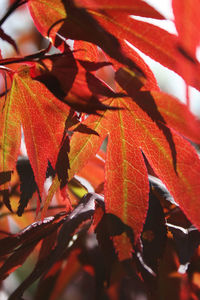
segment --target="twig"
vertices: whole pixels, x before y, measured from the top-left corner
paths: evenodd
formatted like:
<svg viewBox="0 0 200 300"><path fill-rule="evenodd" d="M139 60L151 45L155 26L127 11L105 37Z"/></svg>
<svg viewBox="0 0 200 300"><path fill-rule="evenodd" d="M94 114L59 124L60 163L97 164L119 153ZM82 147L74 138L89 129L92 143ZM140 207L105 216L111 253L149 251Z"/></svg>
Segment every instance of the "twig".
<svg viewBox="0 0 200 300"><path fill-rule="evenodd" d="M2 19L0 21L0 28L2 25L11 14L19 7L28 2L26 1L28 0L22 0L24 1L20 0L16 0L13 4L14 5L11 5L9 9Z"/></svg>
<svg viewBox="0 0 200 300"><path fill-rule="evenodd" d="M55 206L49 206L48 209L50 210L57 209L61 209L66 208L66 205L59 205ZM1 218L8 216L15 215L18 213L16 212L8 212L1 214L0 217ZM36 208L32 208L24 210L23 214L26 213L35 212L36 210Z"/></svg>

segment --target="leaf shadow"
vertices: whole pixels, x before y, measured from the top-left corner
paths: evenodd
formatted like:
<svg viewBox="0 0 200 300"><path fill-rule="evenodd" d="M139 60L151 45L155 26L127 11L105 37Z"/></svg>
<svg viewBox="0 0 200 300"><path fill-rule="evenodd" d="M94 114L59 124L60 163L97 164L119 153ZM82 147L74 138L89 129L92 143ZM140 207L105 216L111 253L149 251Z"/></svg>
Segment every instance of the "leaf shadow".
<svg viewBox="0 0 200 300"><path fill-rule="evenodd" d="M127 93L140 108L145 112L146 112L153 122L155 122L158 127L163 133L169 145L172 157L173 165L174 170L177 175L177 153L176 148L171 131L167 126L167 124L164 118L159 111L157 107L153 97L149 91L142 91L141 88L143 87L143 83L135 76L132 76L122 68L117 71L115 76L116 80L119 84Z"/></svg>
<svg viewBox="0 0 200 300"><path fill-rule="evenodd" d="M2 188L4 189L0 189L0 198L1 200L10 211L12 212L12 208L10 204L9 191L9 189L7 188ZM2 171L4 172L0 172L0 186L5 184L11 180L11 177L12 171Z"/></svg>
<svg viewBox="0 0 200 300"><path fill-rule="evenodd" d="M55 168L55 170L58 176L58 178L60 182L60 189L62 190L66 185L68 181L68 170L70 167L69 161L68 154L70 150L70 146L68 134L64 133L60 149L58 154L56 163Z"/></svg>
<svg viewBox="0 0 200 300"><path fill-rule="evenodd" d="M52 66L49 66L48 61L42 60L40 62L41 66L45 69L42 72L42 74L34 78L36 80L44 84L50 92L56 96L59 100L63 101L66 96L70 90L73 84L75 79L78 72L78 67L72 52L69 47L69 46L65 44L65 49L63 54L58 54L52 55L47 59L50 60Z"/></svg>
<svg viewBox="0 0 200 300"><path fill-rule="evenodd" d="M106 105L98 98L104 98L117 97L120 95L111 90L108 85L91 73L92 72L111 64L106 62L99 62L99 63L77 60L74 58L73 54L68 45L65 44L65 48L64 53L52 55L47 58L40 61L41 69L41 74L35 77L34 79L44 84L49 91L57 98L64 103L68 104L72 108L77 111L82 112L97 114L97 111L104 111L108 109L117 109Z"/></svg>
<svg viewBox="0 0 200 300"><path fill-rule="evenodd" d="M20 178L20 196L19 205L17 211L17 215L21 217L24 211L24 210L27 206L29 201L32 197L35 191L37 191L39 196L39 192L37 184L36 185L34 174L31 165L27 157L23 157L18 159L16 167L18 174Z"/></svg>
<svg viewBox="0 0 200 300"><path fill-rule="evenodd" d="M73 40L81 40L85 41L90 42L98 46L104 51L111 57L141 74L145 76L143 72L140 67L127 56L123 52L119 40L112 34L105 29L103 27L85 8L79 7L75 5L75 1L69 0L62 0L64 7L66 12L67 18L58 21L49 28L48 33L48 37L52 29L55 25L62 22L62 24L55 39L55 46L58 47L63 43L62 37L66 37Z"/></svg>

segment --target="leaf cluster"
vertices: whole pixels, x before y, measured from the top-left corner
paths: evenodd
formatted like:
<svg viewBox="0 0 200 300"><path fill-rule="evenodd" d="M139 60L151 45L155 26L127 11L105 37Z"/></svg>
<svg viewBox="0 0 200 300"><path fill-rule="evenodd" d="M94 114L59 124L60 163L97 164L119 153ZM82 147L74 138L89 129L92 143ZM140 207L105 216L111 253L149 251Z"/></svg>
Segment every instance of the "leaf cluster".
<svg viewBox="0 0 200 300"><path fill-rule="evenodd" d="M21 266L30 257L34 257L33 269L9 297L10 300L21 299L32 284L39 279L34 299L61 299L62 295L71 300L70 292L82 299L137 299L141 294L146 299L198 299L200 295L199 245L200 241L199 195L200 187L198 146L200 142L200 120L190 112L190 99L187 91L187 103L183 104L173 96L161 91L151 70L135 49L136 48L182 77L188 92L190 85L200 91L200 66L196 54L199 45L198 18L200 7L198 0L191 1L173 0L172 4L177 36L147 22L149 18L165 21L164 17L147 3L141 0L112 1L108 0L10 0L10 7L0 21L0 37L13 47L14 55L7 58L0 56L1 89L0 104L0 189L1 206L0 224L0 278L3 286L3 280ZM37 52L26 55L20 50L20 43L8 34L2 27L15 10L28 8L35 27L47 46L43 48L39 46ZM9 223L11 217L19 227L15 233ZM21 146L24 142L28 154L23 153Z"/></svg>

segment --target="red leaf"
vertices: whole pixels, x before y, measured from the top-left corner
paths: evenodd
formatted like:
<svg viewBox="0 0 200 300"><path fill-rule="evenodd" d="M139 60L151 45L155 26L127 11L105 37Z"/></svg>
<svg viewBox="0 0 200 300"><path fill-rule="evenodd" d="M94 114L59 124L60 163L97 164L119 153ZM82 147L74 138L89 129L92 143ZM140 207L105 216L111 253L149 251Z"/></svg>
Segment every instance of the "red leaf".
<svg viewBox="0 0 200 300"><path fill-rule="evenodd" d="M200 23L199 18L200 10L199 1L197 0L190 1L184 0L173 0L172 3L173 11L175 19L175 23L178 34L178 38L179 44L188 54L195 58L196 56L196 49L199 44L200 40L199 33L199 29Z"/></svg>
<svg viewBox="0 0 200 300"><path fill-rule="evenodd" d="M181 54L177 62L186 82L186 83L190 84L196 80L199 76L199 64L196 58L196 52L200 41L199 34L199 26L200 24L199 19L200 9L198 0L191 1L193 2L182 0L184 1L177 0L173 0L172 5L175 19L175 23L178 34L177 41L177 46L178 50ZM189 105L189 96L187 96L187 101ZM187 61L190 61L191 64L188 64ZM198 87L193 85L199 89L199 85ZM196 65L196 68L193 67Z"/></svg>
<svg viewBox="0 0 200 300"><path fill-rule="evenodd" d="M97 110L105 110L109 107L105 105L104 106L104 102L99 100L109 97L118 97L104 82L93 75L90 71L94 71L98 70L101 66L107 65L107 63L96 63L87 64L87 61L78 61L78 72L75 80L70 91L65 99L66 103L76 110L78 111L90 113L96 113ZM81 85L81 90L80 88Z"/></svg>
<svg viewBox="0 0 200 300"><path fill-rule="evenodd" d="M128 41L133 45L152 58L167 67L173 70L182 76L186 81L188 83L192 85L198 89L200 88L199 77L200 67L198 61L193 56L191 57L183 48L179 47L179 41L177 37L158 27L147 23L142 21L135 20L130 17L130 13L124 14L122 17L121 13L114 10L114 13L106 13L102 10L99 9L98 13L91 11L90 12L96 20L100 23L103 28L118 38L120 42L124 39Z"/></svg>
<svg viewBox="0 0 200 300"><path fill-rule="evenodd" d="M123 233L123 234L116 236L115 236L111 239L113 239L114 246L117 250L118 256L119 261L127 260L132 258L132 246L129 238L128 237L126 233Z"/></svg>
<svg viewBox="0 0 200 300"><path fill-rule="evenodd" d="M36 81L32 80L29 74L29 69L23 68L19 73L14 76L14 81L13 81L11 94L16 104L16 110L15 114L19 117L23 128L28 155L34 172L35 180L38 186L40 194L42 197L43 188L48 162L49 161L54 168L65 128L65 122L69 112L69 108L64 104L58 101L44 86L44 85Z"/></svg>
<svg viewBox="0 0 200 300"><path fill-rule="evenodd" d="M78 174L78 176L79 176L85 179L91 184L95 191L95 192L99 193L99 189L103 189L104 177L104 171L105 159L102 158L102 153L104 157L105 156L104 152L101 150L100 150L97 155L92 158L87 164L86 166L82 168Z"/></svg>
<svg viewBox="0 0 200 300"><path fill-rule="evenodd" d="M83 41L74 41L74 55L76 59L80 59L80 60L97 62L98 58L98 51L97 46L91 43L90 43Z"/></svg>
<svg viewBox="0 0 200 300"><path fill-rule="evenodd" d="M104 28L116 36L119 40L124 39L125 39L144 53L160 63L165 66L173 70L185 78L186 74L178 61L178 60L182 59L184 64L189 65L192 70L199 73L199 65L196 61L195 64L187 57L183 57L180 53L177 48L177 37L174 35L154 25L141 21L136 20L132 18L128 14L121 19L120 14L121 13L115 14L115 18L110 17L103 14L99 12L95 17L101 25ZM199 88L199 82L198 85L194 82L198 79L193 78L191 83L191 78L189 83L195 86L195 87Z"/></svg>
<svg viewBox="0 0 200 300"><path fill-rule="evenodd" d="M46 1L40 0L29 0L28 2L28 6L36 26L41 33L45 36L49 35L48 34L47 32L51 25L56 23L61 20L65 19L67 16L66 11L65 13L64 5L61 0L44 0ZM60 28L61 24L62 23L58 23L58 24L59 25L54 28L54 33Z"/></svg>
<svg viewBox="0 0 200 300"><path fill-rule="evenodd" d="M199 79L200 69L198 61L194 59L183 50L180 50L177 36L169 33L158 27L142 21L134 20L131 16L132 4L127 11L127 5L123 11L123 4L118 4L120 11L109 1L102 4L94 2L95 8L91 9L87 9L89 2L85 0L80 0L82 5L87 4L83 8L78 6L76 1L66 1L61 3L61 0L56 0L55 9L52 4L48 17L44 6L48 6L46 2L31 0L29 2L30 10L37 27L43 35L48 35L48 30L55 43L58 48L63 42L60 37L76 40L83 40L97 45L103 49L108 55L123 64L128 66L132 69L141 70L136 64L134 59L132 60L122 51L121 44L125 39L147 55L181 75L186 80L188 84L192 85L200 90L200 84ZM143 9L146 4L141 1L139 5L135 1L130 3ZM105 6L110 4L109 9L104 10ZM43 14L39 13L39 9L43 9ZM54 16L49 18L54 11ZM187 75L189 74L195 74L195 76ZM154 11L149 6L149 10ZM130 2L127 0L126 4Z"/></svg>
<svg viewBox="0 0 200 300"><path fill-rule="evenodd" d="M124 110L112 114L109 126L110 133L109 134L108 145L106 158L105 179L105 196L106 212L111 213L119 217L122 221L133 229L136 240L142 230L143 223L145 219L148 206L148 201L149 185L147 176L147 172L141 152L136 145L134 129L131 124L134 122L132 117L128 110ZM119 100L114 103L119 107L123 106L123 102Z"/></svg>
<svg viewBox="0 0 200 300"><path fill-rule="evenodd" d="M67 261L63 263L63 267L61 269L60 267L60 272L53 290L51 296L51 300L57 300L60 294L61 295L63 291L64 290L65 290L68 285L77 272L81 269L82 265L80 263L78 259L78 257L80 254L80 249L76 249L72 251L67 259Z"/></svg>
<svg viewBox="0 0 200 300"><path fill-rule="evenodd" d="M120 45L119 41L115 37L102 27L98 23L87 11L81 8L77 7L74 2L68 0L63 2L60 0L56 0L56 5L52 5L50 10L51 11L47 10L48 4L40 0L36 2L35 0L29 0L29 5L30 11L37 27L40 32L45 36L50 35L53 40L56 47L61 47L63 43L63 39L68 38L76 40L83 40L94 44L99 46L107 53L112 57L121 62L132 67L132 68L137 67L134 63L121 52ZM46 11L48 11L48 15L46 16ZM53 14L52 18L49 17ZM81 19L81 25L79 24ZM41 15L41 10L43 12ZM44 19L44 14L46 17Z"/></svg>
<svg viewBox="0 0 200 300"><path fill-rule="evenodd" d="M54 55L52 56L48 59L44 59L42 62L42 67L39 75L34 76L34 80L35 79L43 83L58 99L63 100L66 96L70 90L73 84L75 79L78 72L78 67L76 62L71 51L67 48L66 47L65 53L62 54L64 55Z"/></svg>
<svg viewBox="0 0 200 300"><path fill-rule="evenodd" d="M123 51L131 60L135 61L137 65L143 73L146 78L147 79L143 78L143 88L145 90L155 90L159 91L160 90L157 83L156 79L153 73L149 67L137 52L128 45L125 41L121 41L121 47ZM113 64L113 68L116 70L124 66L120 63L115 60L111 59L109 59L109 61L111 60ZM140 73L137 75L141 75ZM140 77L141 78L142 80L142 77Z"/></svg>
<svg viewBox="0 0 200 300"><path fill-rule="evenodd" d="M92 116L92 115L82 123L84 124L96 131L101 135L93 135L95 134L89 135L83 134L79 132L75 132L72 137L70 144L69 161L70 161L69 178L69 179L73 177L84 166L93 155L97 153L104 139L108 132L105 127L101 126L105 116L105 112L100 116ZM109 104L113 103L109 100Z"/></svg>
<svg viewBox="0 0 200 300"><path fill-rule="evenodd" d="M106 134L110 131L107 157L106 164L106 179L105 196L106 212L116 214L124 223L132 227L137 238L141 230L145 217L148 205L148 183L147 174L142 155L135 146L134 137L132 141L133 132L131 134L129 130L133 130L130 126L130 115L127 110L116 113L112 113L106 112L105 116L101 116L97 117L93 116L89 117L84 123L89 127L93 128L99 133L100 137L92 135L90 136L85 136L79 133L75 133L72 138L69 156L70 162L70 177L74 175L88 160L99 148ZM113 99L111 103L118 107L122 106L121 100ZM135 166L134 163L139 160L142 163ZM124 125L124 121L128 125Z"/></svg>
<svg viewBox="0 0 200 300"><path fill-rule="evenodd" d="M141 83L135 81L131 75L123 75L123 72L118 72L116 78L121 85L133 99L129 98L121 98L109 100L109 104L124 109L117 112L111 112L107 111L101 116L90 116L83 123L99 133L99 137L94 135L86 136L78 132L74 134L71 140L71 147L69 155L70 165L70 177L77 173L89 159L99 148L104 137L109 133L109 138L106 163L106 176L105 199L106 209L108 213L112 213L121 218L123 222L131 227L137 237L141 231L145 217L148 204L148 184L147 173L142 155L140 149L142 150L150 164L156 173L166 185L177 202L194 224L200 227L198 214L195 208L198 204L198 191L200 187L199 177L197 175L200 169L200 162L192 146L178 134L174 130L167 128L167 124L187 137L198 140L199 124L185 106L175 101L172 108L172 98L163 93L142 91L141 87ZM193 126L186 128L186 124L180 119L178 110L184 113L188 119L198 126L198 130L193 131ZM169 105L168 109L164 109L163 100L169 97ZM193 162L194 168L190 169L187 168Z"/></svg>
<svg viewBox="0 0 200 300"><path fill-rule="evenodd" d="M133 0L135 1L129 0L124 0L120 2L119 0L118 3L113 3L113 1L107 0L97 0L93 1L89 0L75 0L76 5L91 10L102 10L107 14L111 13L114 17L116 11L117 12L134 15L145 17L161 19L165 18L152 7L143 1L139 0Z"/></svg>
<svg viewBox="0 0 200 300"><path fill-rule="evenodd" d="M161 114L166 122L167 126L171 128L173 128L182 135L192 141L198 144L200 143L200 120L191 113L185 104L181 103L179 100L174 97L162 92L152 91L151 90L151 95L152 95L158 110Z"/></svg>
<svg viewBox="0 0 200 300"><path fill-rule="evenodd" d="M145 93L143 96L144 103L140 100L142 97L142 92L138 93L133 93L134 87L133 82L128 82L128 77L121 79L121 84L127 91L130 96L132 95L134 101L143 107L143 111L140 111L139 106L136 110L134 103L124 102L125 105L137 122L139 127L141 122L141 130L137 131L135 143L141 148L150 164L155 172L166 185L176 201L184 211L190 220L200 229L200 224L198 214L195 208L198 204L198 199L197 194L200 187L200 181L197 175L200 168L200 162L194 148L178 134L173 131L175 130L166 131L166 127L160 127L158 123L162 122L163 117L158 115L156 111L153 108L153 103L150 97L146 94L147 98L145 100ZM147 116L146 113L154 120L154 123L148 121L143 123ZM193 163L193 168L187 168ZM151 101L150 104L146 101Z"/></svg>
<svg viewBox="0 0 200 300"><path fill-rule="evenodd" d="M66 103L76 110L81 112L94 113L98 110L105 110L107 107L103 105L103 103L99 101L99 97L108 97L115 96L115 93L102 81L92 74L92 72L110 64L106 62L101 62L97 63L86 60L75 60L71 51L67 48L67 52L61 55L55 55L48 59L43 60L43 64L47 67L41 71L41 75L35 77L35 79L43 83L57 98Z"/></svg>

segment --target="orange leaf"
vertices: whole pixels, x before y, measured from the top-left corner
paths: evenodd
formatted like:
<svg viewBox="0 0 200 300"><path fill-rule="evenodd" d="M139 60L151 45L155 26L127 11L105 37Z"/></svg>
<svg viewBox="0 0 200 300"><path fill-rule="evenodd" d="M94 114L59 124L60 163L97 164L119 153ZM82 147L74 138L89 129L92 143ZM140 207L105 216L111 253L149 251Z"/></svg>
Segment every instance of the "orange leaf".
<svg viewBox="0 0 200 300"><path fill-rule="evenodd" d="M16 161L17 161L17 157L19 153L19 149L21 140L21 132L19 116L16 113L16 105L13 96L13 92L9 92L6 97L1 97L0 102L0 125L1 129L0 134L0 147L1 151L0 160L0 194L3 199L3 201L7 207L11 210L9 199L8 191L9 187L9 182L11 178L11 172L14 170Z"/></svg>
<svg viewBox="0 0 200 300"><path fill-rule="evenodd" d="M55 31L58 30L61 25L62 24L58 21L65 19L67 17L67 13L65 12L64 5L61 0L29 0L28 2L28 6L36 26L41 33L45 36L48 36L48 31L52 24L56 23L58 22L58 26L56 26L54 33L55 35Z"/></svg>
<svg viewBox="0 0 200 300"><path fill-rule="evenodd" d="M140 10L138 14L145 15L144 11L155 12L154 9L145 4L141 1L134 2L128 1L114 5L112 1L96 2L89 3L87 0L67 1L55 0L53 6L48 1L44 2L40 0L29 0L29 4L30 10L36 25L42 34L46 36L48 32L55 42L55 47L60 47L63 43L63 39L83 40L97 45L111 57L132 69L141 70L140 66L137 65L134 59L132 60L122 51L121 44L125 39L147 55L160 63L176 72L184 78L188 84L200 89L200 83L199 79L200 69L200 65L197 60L187 54L187 52L180 50L178 37L158 27L146 22L136 20L131 17L132 11L135 11L136 7ZM195 74L195 76L188 76L188 72ZM41 15L40 8L43 12ZM94 8L89 8L90 5Z"/></svg>
<svg viewBox="0 0 200 300"><path fill-rule="evenodd" d="M107 212L114 214L121 218L123 222L132 228L137 238L141 230L145 218L148 205L148 183L146 167L140 149L144 154L155 172L166 185L176 201L195 225L200 227L198 213L196 209L198 202L198 193L200 186L200 182L197 174L200 170L200 162L195 151L191 145L172 129L167 127L168 123L171 128L173 127L186 136L198 138L197 133L193 132L193 127L186 129L184 122L182 127L179 115L176 109L178 108L188 116L193 121L194 117L181 104L175 102L175 106L169 105L169 110L162 111L162 103L167 95L157 92L152 93L143 91L131 92L137 86L131 82L127 83L129 77L125 77L123 81L121 76L121 82L118 80L132 98L121 98L109 100L112 105L123 109L116 112L111 112L107 111L101 116L91 116L83 122L89 127L98 132L99 136L94 135L86 136L80 133L75 133L71 140L71 150L69 154L70 166L70 177L76 173L84 166L91 156L96 153L105 135L109 134L109 138L106 162L105 203ZM187 168L192 163L194 168Z"/></svg>
<svg viewBox="0 0 200 300"><path fill-rule="evenodd" d="M173 128L182 135L192 141L198 144L200 143L200 120L191 113L185 104L181 103L179 100L172 96L163 92L151 91L151 95L152 95L158 110L161 114L166 122L168 127Z"/></svg>
<svg viewBox="0 0 200 300"><path fill-rule="evenodd" d="M65 122L69 112L68 106L58 101L44 86L44 85L36 81L32 80L29 74L29 70L24 66L14 77L11 93L17 107L16 111L20 118L24 133L27 150L30 161L39 190L41 197L48 163L49 160L51 164L55 169L56 161L65 128Z"/></svg>

